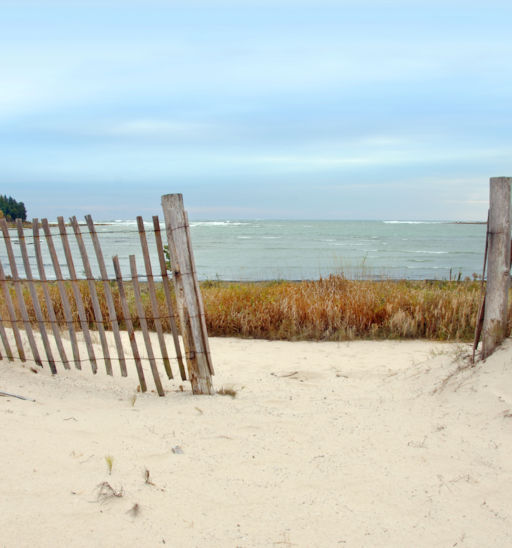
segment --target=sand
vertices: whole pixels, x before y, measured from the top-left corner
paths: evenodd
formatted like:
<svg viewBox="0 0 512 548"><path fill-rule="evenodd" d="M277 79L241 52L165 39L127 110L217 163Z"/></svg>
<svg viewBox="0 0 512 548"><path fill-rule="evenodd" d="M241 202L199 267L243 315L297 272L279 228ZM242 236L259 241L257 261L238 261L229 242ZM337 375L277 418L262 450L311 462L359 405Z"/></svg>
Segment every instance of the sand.
<svg viewBox="0 0 512 548"><path fill-rule="evenodd" d="M120 546L227 547L453 547L512 546L512 340L480 366L458 370L468 346L414 341L323 343L262 341L212 338L211 345L216 372L214 386L236 389L236 396L191 396L188 382L180 392L180 381L166 381L166 398L137 393L133 367L127 379L71 370L52 376L47 368L33 374L31 363L0 361L0 389L35 401L0 396L1 444L0 547Z"/></svg>

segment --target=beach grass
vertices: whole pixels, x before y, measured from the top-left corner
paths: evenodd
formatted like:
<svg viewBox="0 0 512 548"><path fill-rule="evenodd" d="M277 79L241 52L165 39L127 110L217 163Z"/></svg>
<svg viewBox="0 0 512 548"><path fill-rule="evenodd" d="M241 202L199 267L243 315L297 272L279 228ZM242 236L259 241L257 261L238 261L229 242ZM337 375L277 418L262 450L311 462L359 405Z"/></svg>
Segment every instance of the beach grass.
<svg viewBox="0 0 512 548"><path fill-rule="evenodd" d="M480 283L472 281L379 281L349 280L340 275L314 281L262 283L256 284L203 284L202 290L205 304L209 333L219 336L235 336L287 340L310 340L337 341L359 339L389 339L418 338L443 341L448 340L467 341L472 339L480 300Z"/></svg>
<svg viewBox="0 0 512 548"><path fill-rule="evenodd" d="M213 336L256 338L274 340L303 340L336 341L360 339L393 339L416 338L443 341L469 341L473 337L481 293L480 282L473 281L350 280L341 275L333 275L323 279L311 281L238 282L208 281L201 283L208 333ZM163 330L170 331L169 315L162 286L157 284L158 315L162 318ZM95 329L93 307L87 282L81 281L79 285L90 327ZM59 323L65 328L64 312L56 283L49 282L49 290ZM142 285L142 299L150 330L155 328L147 285ZM135 328L140 328L131 286L127 283L126 288L129 307ZM103 284L99 281L96 286L103 317L109 319ZM123 318L120 299L116 284L112 282L111 287L118 319ZM72 306L75 325L79 327L79 319L70 282L65 286ZM0 299L0 313L8 326L8 311L2 295ZM42 288L39 283L37 288L44 315L48 318ZM35 311L28 306L29 319L36 324ZM28 287L24 287L25 301L30 302ZM13 302L17 306L13 287L11 287ZM124 329L124 321L120 320L120 326Z"/></svg>

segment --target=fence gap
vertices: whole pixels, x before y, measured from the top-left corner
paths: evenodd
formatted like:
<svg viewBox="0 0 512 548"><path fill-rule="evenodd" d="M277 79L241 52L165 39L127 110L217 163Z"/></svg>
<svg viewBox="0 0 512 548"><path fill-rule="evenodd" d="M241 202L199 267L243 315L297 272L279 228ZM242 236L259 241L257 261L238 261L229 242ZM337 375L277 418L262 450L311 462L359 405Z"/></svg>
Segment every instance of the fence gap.
<svg viewBox="0 0 512 548"><path fill-rule="evenodd" d="M158 216L153 216L153 223L155 239L159 261L161 277L166 301L167 309L169 312L169 321L176 351L176 355L179 367L181 378L183 381L187 380L181 349L173 304L171 298L170 285L162 240L161 236L160 223Z"/></svg>
<svg viewBox="0 0 512 548"><path fill-rule="evenodd" d="M164 391L160 379L153 351L144 310L142 303L137 271L135 257L134 255L130 255L129 260L134 292L135 301L141 327L150 365L157 392L159 396L164 396Z"/></svg>
<svg viewBox="0 0 512 548"><path fill-rule="evenodd" d="M34 360L38 365L42 366L42 362L40 356L35 340L31 324L29 318L23 295L23 288L19 276L14 254L12 247L7 224L5 218L1 218L0 221L0 227L2 231L9 260L12 278L20 312Z"/></svg>
<svg viewBox="0 0 512 548"><path fill-rule="evenodd" d="M121 373L122 376L126 377L127 375L126 363L123 350L115 308L109 280L105 265L101 248L93 221L91 215L86 215L85 217L95 251L102 280L109 314L109 317L113 333L116 346Z"/></svg>
<svg viewBox="0 0 512 548"><path fill-rule="evenodd" d="M171 194L162 196L162 205L164 213L173 276L187 363L193 394L213 394L213 388L211 377L213 370L204 319L200 316L203 314L202 299L199 289L195 270L187 216L183 206L183 198L181 194Z"/></svg>
<svg viewBox="0 0 512 548"><path fill-rule="evenodd" d="M161 351L161 354L166 372L169 379L173 378L170 362L167 351L161 323L159 307L157 301L154 281L144 225L142 217L138 215L137 222L139 235L143 256L150 299L153 315L154 323Z"/></svg>

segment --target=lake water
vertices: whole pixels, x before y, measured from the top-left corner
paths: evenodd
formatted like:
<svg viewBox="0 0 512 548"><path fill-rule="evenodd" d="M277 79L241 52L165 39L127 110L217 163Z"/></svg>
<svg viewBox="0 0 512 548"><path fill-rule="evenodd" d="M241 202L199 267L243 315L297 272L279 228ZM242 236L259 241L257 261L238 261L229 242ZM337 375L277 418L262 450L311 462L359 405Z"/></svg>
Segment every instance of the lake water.
<svg viewBox="0 0 512 548"><path fill-rule="evenodd" d="M357 221L191 221L191 233L198 275L201 280L210 279L231 280L314 279L334 273L343 274L351 278L373 278L446 279L459 276L471 276L482 271L486 227L482 224L460 224L447 222ZM144 269L139 237L135 221L114 221L98 224L97 229L110 276L114 277L111 257L118 254L125 277L129 274L128 258L130 254L136 254L139 273ZM146 227L155 274L159 269L151 223L147 222ZM32 230L25 230L33 273L37 275L33 244ZM84 275L72 229L68 228L69 239L74 249L75 263L80 276ZM86 227L82 227L94 274L99 276L99 271L93 259L94 253ZM0 257L6 273L10 273L4 241L0 237ZM43 238L42 245L48 279L52 277L51 263ZM60 262L64 265L63 252L57 235L58 229L53 227ZM19 247L14 245L21 276L24 277ZM17 241L17 231L10 230L12 241ZM161 233L165 241L165 230Z"/></svg>

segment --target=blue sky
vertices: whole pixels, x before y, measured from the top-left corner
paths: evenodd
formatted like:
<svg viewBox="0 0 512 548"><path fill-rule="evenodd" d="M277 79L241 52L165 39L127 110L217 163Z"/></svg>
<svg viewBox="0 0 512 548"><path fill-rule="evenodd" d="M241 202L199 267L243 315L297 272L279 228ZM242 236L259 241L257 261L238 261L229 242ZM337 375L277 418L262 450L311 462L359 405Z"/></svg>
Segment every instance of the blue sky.
<svg viewBox="0 0 512 548"><path fill-rule="evenodd" d="M56 1L0 0L0 192L24 201L30 218L92 214L95 219L116 219L160 213L160 195L181 191L191 218L400 219L485 219L487 210L489 176L512 175L512 3L508 1L408 0L309 1L301 0L176 1L150 0Z"/></svg>

